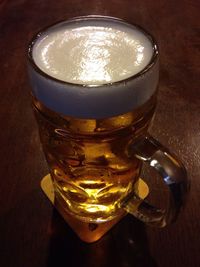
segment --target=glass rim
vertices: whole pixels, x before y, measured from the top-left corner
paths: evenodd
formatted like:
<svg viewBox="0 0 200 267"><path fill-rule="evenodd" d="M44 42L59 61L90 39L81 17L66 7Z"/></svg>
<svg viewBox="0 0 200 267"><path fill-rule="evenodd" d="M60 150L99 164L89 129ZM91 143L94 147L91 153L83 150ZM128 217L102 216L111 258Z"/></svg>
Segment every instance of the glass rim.
<svg viewBox="0 0 200 267"><path fill-rule="evenodd" d="M144 75L155 65L158 59L159 53L158 47L157 43L155 39L150 33L140 26L138 24L130 23L123 19L115 17L110 16L96 15L88 15L84 16L78 16L63 20L58 21L43 28L35 34L33 36L29 43L28 48L28 61L33 68L38 74L51 81L61 84L70 86L74 86L80 88L85 88L98 87L113 86L128 82L132 80L134 80ZM117 21L122 23L130 27L135 27L146 36L149 40L151 42L153 51L152 56L149 62L142 70L135 74L127 78L118 81L105 83L98 85L83 84L73 83L67 81L61 80L50 75L41 69L39 67L35 62L34 58L33 57L33 48L37 41L42 35L44 33L49 29L60 24L76 22L80 21L93 20L95 19L98 20L109 20L114 22Z"/></svg>

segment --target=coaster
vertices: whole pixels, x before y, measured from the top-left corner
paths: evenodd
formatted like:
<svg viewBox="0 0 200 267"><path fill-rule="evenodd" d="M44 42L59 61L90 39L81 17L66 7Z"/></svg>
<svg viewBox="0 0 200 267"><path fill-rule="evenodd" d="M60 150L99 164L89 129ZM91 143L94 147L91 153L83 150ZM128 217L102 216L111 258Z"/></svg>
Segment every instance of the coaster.
<svg viewBox="0 0 200 267"><path fill-rule="evenodd" d="M100 224L90 223L83 222L73 217L68 213L64 210L58 201L56 201L54 191L53 185L50 174L47 174L41 181L41 187L43 191L48 198L61 215L68 224L79 237L82 240L89 243L94 242L98 240L108 231L123 217L128 213L124 212L121 216L114 219L110 221L101 223ZM144 198L146 198L149 192L149 189L146 183L141 179L139 179L137 183L134 185L134 189L138 196L139 196L141 200L140 202L136 201L134 206L134 204L131 205L135 208L135 211L141 203Z"/></svg>

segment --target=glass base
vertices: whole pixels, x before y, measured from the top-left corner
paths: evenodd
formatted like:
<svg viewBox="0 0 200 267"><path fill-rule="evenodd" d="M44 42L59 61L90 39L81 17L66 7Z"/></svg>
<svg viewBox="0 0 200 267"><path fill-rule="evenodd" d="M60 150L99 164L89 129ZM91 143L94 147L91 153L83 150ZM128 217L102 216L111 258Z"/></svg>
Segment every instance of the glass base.
<svg viewBox="0 0 200 267"><path fill-rule="evenodd" d="M83 222L73 217L63 209L62 203L59 202L55 197L53 185L50 174L47 174L41 181L41 187L43 191L48 198L58 211L64 219L82 241L90 243L98 240L116 224L120 219L126 215L126 211L120 216L110 221L97 224L93 223L89 223ZM139 179L137 183L136 183L134 187L136 192L138 196L142 199L146 198L149 192L149 189L146 183L141 179ZM135 210L141 204L137 201L135 204Z"/></svg>

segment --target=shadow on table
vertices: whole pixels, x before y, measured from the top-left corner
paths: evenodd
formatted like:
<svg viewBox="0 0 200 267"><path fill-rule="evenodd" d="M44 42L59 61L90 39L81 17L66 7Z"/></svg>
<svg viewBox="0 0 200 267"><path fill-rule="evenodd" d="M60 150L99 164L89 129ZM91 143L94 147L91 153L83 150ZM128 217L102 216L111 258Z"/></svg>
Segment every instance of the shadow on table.
<svg viewBox="0 0 200 267"><path fill-rule="evenodd" d="M111 266L120 267L159 267L149 253L148 242L143 223L140 222L128 215L124 218L116 225L103 237L97 242L89 244L82 241L77 237L71 229L54 209L51 227L52 231L52 235L50 240L48 257L46 266L50 267L55 266L69 266L106 267L113 267Z"/></svg>

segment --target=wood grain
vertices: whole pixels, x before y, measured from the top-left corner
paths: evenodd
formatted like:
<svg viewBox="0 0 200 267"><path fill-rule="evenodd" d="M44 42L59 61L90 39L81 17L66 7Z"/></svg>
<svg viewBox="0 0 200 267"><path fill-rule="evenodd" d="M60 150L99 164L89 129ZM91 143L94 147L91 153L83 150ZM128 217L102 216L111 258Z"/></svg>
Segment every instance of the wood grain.
<svg viewBox="0 0 200 267"><path fill-rule="evenodd" d="M0 198L0 267L11 267L87 266L113 266L127 267L131 266L194 267L200 267L200 211L199 206L200 184L200 91L199 87L200 67L199 47L200 43L200 24L199 15L200 5L199 1L191 0L176 1L172 0L155 1L141 0L94 0L61 0L57 1L49 0L25 0L11 1L5 0L0 2L0 138L1 145L0 154L1 163ZM40 144L36 125L31 108L29 92L30 88L26 72L26 55L28 43L33 34L41 28L59 20L86 14L98 14L116 16L141 25L151 32L157 39L160 47L161 61L160 87L157 111L151 133L165 145L178 154L182 159L187 168L192 184L191 191L187 205L176 223L164 229L153 229L145 226L136 220L128 216L118 224L100 241L90 245L82 243L74 234L44 196L39 186L40 180L48 171Z"/></svg>

